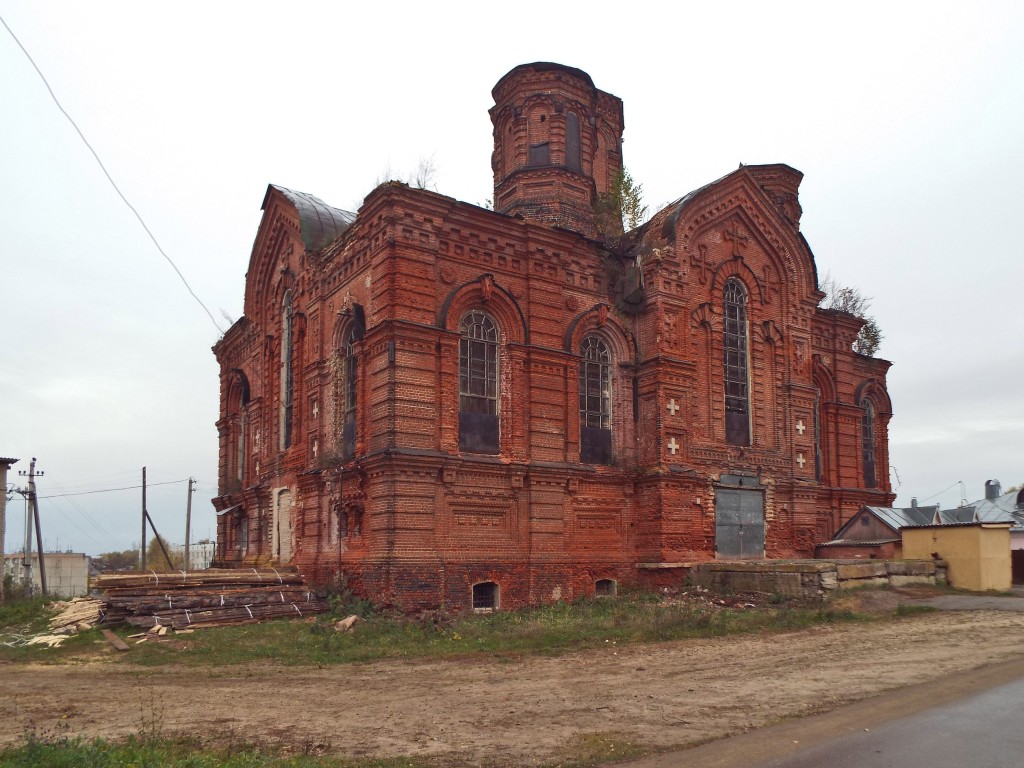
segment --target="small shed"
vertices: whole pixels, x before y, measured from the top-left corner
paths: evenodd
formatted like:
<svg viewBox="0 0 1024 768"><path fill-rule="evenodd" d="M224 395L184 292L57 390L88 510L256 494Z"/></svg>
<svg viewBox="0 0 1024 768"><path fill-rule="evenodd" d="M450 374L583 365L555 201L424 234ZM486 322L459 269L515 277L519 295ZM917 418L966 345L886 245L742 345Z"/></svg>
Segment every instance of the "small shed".
<svg viewBox="0 0 1024 768"><path fill-rule="evenodd" d="M1007 591L1011 588L1010 522L963 522L916 526L907 526L902 529L902 543L903 557L910 559L927 559L938 557L948 562L947 578L950 585L957 588L975 591Z"/></svg>

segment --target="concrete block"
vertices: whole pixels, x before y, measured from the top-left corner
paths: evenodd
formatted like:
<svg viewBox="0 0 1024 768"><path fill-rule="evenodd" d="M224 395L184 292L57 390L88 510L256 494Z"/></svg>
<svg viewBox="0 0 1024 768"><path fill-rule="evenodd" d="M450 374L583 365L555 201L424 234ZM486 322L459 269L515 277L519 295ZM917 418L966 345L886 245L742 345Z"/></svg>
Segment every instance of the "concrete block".
<svg viewBox="0 0 1024 768"><path fill-rule="evenodd" d="M886 561L869 561L871 562L848 563L837 563L836 566L838 577L840 581L852 579L863 579L877 577L885 577L886 573Z"/></svg>

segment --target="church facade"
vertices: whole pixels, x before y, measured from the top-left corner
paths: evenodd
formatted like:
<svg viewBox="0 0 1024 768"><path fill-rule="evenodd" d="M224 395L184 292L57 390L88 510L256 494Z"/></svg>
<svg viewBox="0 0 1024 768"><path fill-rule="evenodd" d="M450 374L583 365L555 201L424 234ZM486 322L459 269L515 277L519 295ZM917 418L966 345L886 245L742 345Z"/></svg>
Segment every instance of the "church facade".
<svg viewBox="0 0 1024 768"><path fill-rule="evenodd" d="M566 599L676 578L688 563L717 558L808 557L863 506L889 506L887 362L852 351L862 320L822 308L814 258L800 231L799 172L785 165L744 166L661 210L639 228L623 233L618 209L622 164L623 103L577 69L539 62L514 68L492 90L494 211L392 181L372 190L356 214L332 208L313 196L270 186L246 277L245 314L213 348L220 365L218 559L222 564L293 563L316 581L343 579L356 593L409 609L440 606L488 609Z"/></svg>

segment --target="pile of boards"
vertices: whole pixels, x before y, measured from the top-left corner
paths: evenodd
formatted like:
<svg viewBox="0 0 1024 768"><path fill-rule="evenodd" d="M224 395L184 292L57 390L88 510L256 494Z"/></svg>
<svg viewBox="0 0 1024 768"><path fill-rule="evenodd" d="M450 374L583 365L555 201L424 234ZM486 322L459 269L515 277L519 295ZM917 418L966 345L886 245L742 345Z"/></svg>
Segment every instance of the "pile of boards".
<svg viewBox="0 0 1024 768"><path fill-rule="evenodd" d="M300 618L327 611L328 604L305 586L303 578L295 569L214 569L193 571L103 574L92 585L102 591L101 623L106 625L127 624L144 628L169 627L175 630L254 623L267 619L287 617Z"/></svg>

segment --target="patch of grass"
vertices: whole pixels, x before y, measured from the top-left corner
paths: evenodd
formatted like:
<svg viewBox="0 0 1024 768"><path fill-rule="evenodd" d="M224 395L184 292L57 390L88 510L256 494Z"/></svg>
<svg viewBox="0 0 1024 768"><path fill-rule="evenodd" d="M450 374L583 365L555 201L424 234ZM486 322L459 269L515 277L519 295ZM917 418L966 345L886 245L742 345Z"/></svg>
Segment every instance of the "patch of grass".
<svg viewBox="0 0 1024 768"><path fill-rule="evenodd" d="M789 631L837 621L860 620L860 615L819 606L771 606L759 609L734 608L645 594L609 598L587 599L516 611L503 611L480 615L430 613L418 619L385 613L370 613L349 633L337 633L332 625L336 617L329 616L306 622L282 621L246 626L203 629L175 639L133 646L132 653L118 655L117 660L153 666L171 662L220 666L267 660L286 665L329 665L379 659L532 653L559 654L582 649L756 632Z"/></svg>
<svg viewBox="0 0 1024 768"><path fill-rule="evenodd" d="M218 748L205 746L193 740L177 738L146 738L134 736L118 742L108 742L101 739L88 740L72 739L40 740L30 737L21 745L0 751L0 768L67 768L85 766L92 768L137 768L141 766L159 766L163 768L427 768L432 764L415 758L363 759L346 759L313 754L288 754L281 750L251 745L234 745ZM306 752L316 752L316 745L312 745Z"/></svg>
<svg viewBox="0 0 1024 768"><path fill-rule="evenodd" d="M28 598L13 596L8 596L0 605L0 632L33 630L39 628L45 628L47 621L52 613L49 607L54 599L47 596L39 596Z"/></svg>
<svg viewBox="0 0 1024 768"><path fill-rule="evenodd" d="M564 750L559 759L549 765L553 768L579 768L640 757L652 752L633 741L625 734L617 732L597 732L578 735Z"/></svg>
<svg viewBox="0 0 1024 768"><path fill-rule="evenodd" d="M895 610L895 614L900 617L907 617L936 612L939 610L932 606L919 605L899 604Z"/></svg>

